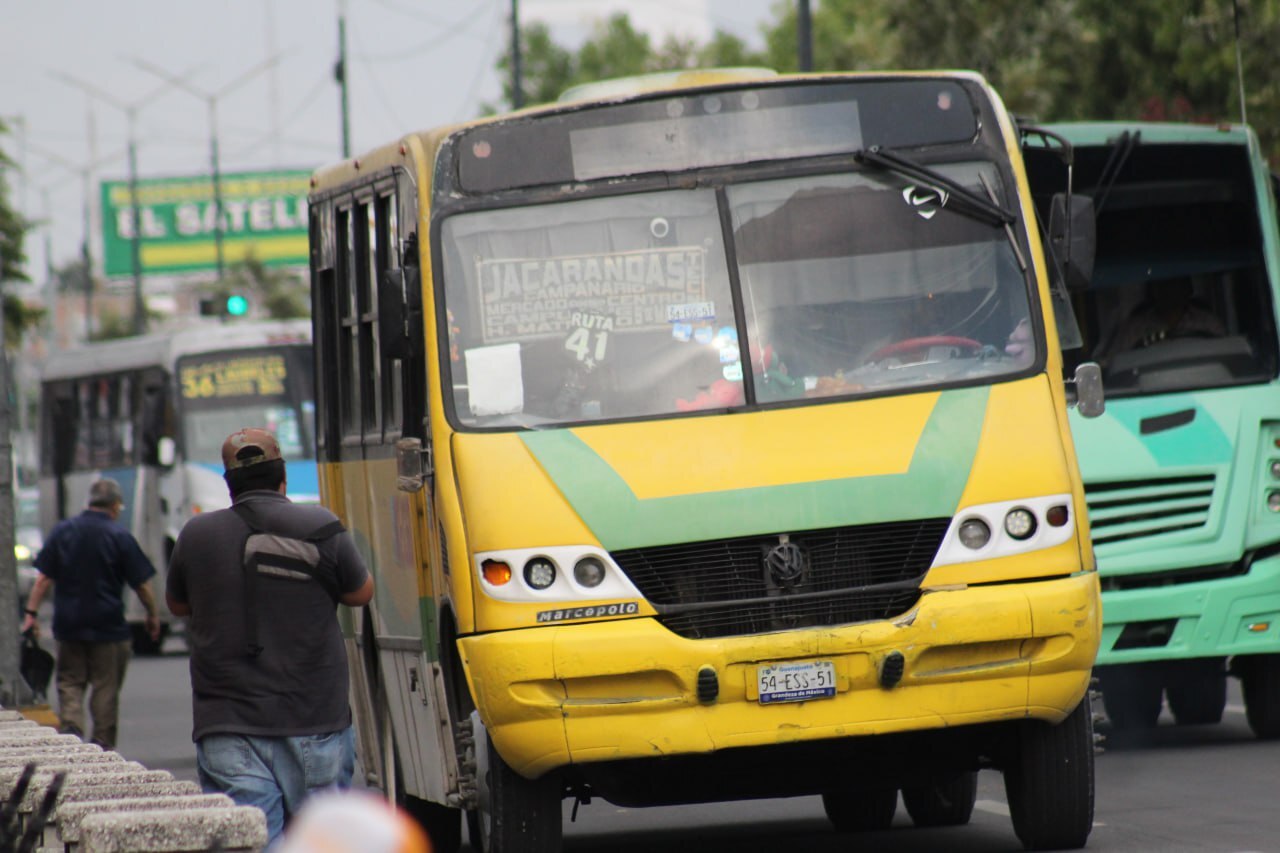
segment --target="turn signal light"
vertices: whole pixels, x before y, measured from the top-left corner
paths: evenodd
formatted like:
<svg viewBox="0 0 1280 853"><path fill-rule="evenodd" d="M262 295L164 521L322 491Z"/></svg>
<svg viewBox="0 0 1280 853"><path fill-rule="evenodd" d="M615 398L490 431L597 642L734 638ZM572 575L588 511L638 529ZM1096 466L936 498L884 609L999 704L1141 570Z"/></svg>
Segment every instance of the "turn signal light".
<svg viewBox="0 0 1280 853"><path fill-rule="evenodd" d="M511 568L507 563L495 560L484 560L481 567L484 579L489 583L496 586L504 585L510 581L512 577L512 572Z"/></svg>
<svg viewBox="0 0 1280 853"><path fill-rule="evenodd" d="M1255 622L1247 625L1247 631L1254 633L1264 633L1270 629L1270 621L1264 621L1262 622Z"/></svg>

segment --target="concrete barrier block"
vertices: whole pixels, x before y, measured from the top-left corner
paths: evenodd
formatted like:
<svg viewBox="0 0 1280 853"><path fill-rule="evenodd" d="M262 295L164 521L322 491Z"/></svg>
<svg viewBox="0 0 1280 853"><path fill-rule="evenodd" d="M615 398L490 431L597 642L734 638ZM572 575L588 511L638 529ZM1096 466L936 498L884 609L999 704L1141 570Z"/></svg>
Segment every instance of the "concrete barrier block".
<svg viewBox="0 0 1280 853"><path fill-rule="evenodd" d="M0 755L35 748L42 748L52 746L72 746L85 743L78 737L71 734L60 734L51 729L47 731L34 732L25 737L6 739L0 737Z"/></svg>
<svg viewBox="0 0 1280 853"><path fill-rule="evenodd" d="M16 751L0 752L0 772L16 767L20 769L29 763L35 763L38 768L45 765L119 763L126 760L118 753L105 751L100 747L90 744L64 746L58 745L52 746L38 745L24 751Z"/></svg>
<svg viewBox="0 0 1280 853"><path fill-rule="evenodd" d="M144 797L195 796L203 794L200 786L196 782L175 780L170 776L169 780L147 781L115 781L99 782L92 778L84 779L64 785L55 803L55 811L51 817L55 817L64 804L73 802L94 801ZM19 804L19 813L25 819L42 805L46 788L36 791L29 791Z"/></svg>
<svg viewBox="0 0 1280 853"><path fill-rule="evenodd" d="M20 716L16 719L0 720L0 730L14 730L30 728L41 728L40 724Z"/></svg>
<svg viewBox="0 0 1280 853"><path fill-rule="evenodd" d="M60 735L55 729L49 727L34 725L29 727L7 728L0 728L0 745L18 745L31 740L50 740Z"/></svg>
<svg viewBox="0 0 1280 853"><path fill-rule="evenodd" d="M64 790L71 786L83 784L89 779L94 783L103 783L133 781L168 781L174 778L168 771L149 771L138 762L119 762L107 764L59 765L46 765L39 768L31 780L26 796L34 797L37 804L58 773L68 773L63 785ZM10 777L5 775L10 768L0 768L0 800L7 799L11 796L18 777L16 773Z"/></svg>
<svg viewBox="0 0 1280 853"><path fill-rule="evenodd" d="M11 709L0 710L0 722L4 722L25 719L19 711Z"/></svg>
<svg viewBox="0 0 1280 853"><path fill-rule="evenodd" d="M211 808L188 811L147 811L92 814L82 821L80 850L88 853L170 853L216 849L224 851L261 851L267 843L266 817L260 809L246 805L228 808Z"/></svg>
<svg viewBox="0 0 1280 853"><path fill-rule="evenodd" d="M64 845L79 844L81 837L81 824L90 815L122 812L190 810L209 808L231 808L235 806L234 800L224 794L200 794L191 796L150 796L104 800L89 800L59 804L55 823L57 837ZM45 844L53 844L54 840L46 833Z"/></svg>

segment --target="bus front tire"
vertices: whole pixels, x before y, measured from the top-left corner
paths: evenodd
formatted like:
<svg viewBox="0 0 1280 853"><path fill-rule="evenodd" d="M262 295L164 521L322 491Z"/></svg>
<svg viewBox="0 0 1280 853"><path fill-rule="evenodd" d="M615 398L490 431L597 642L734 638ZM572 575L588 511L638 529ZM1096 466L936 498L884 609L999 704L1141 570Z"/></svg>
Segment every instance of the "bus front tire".
<svg viewBox="0 0 1280 853"><path fill-rule="evenodd" d="M1236 658L1235 667L1241 679L1247 720L1256 737L1263 740L1272 740L1280 738L1280 654L1265 654Z"/></svg>
<svg viewBox="0 0 1280 853"><path fill-rule="evenodd" d="M1165 687L1165 696L1170 710L1177 725L1203 725L1221 723L1227 700L1227 675L1224 661L1219 658L1191 662L1186 666L1181 678L1173 678Z"/></svg>
<svg viewBox="0 0 1280 853"><path fill-rule="evenodd" d="M824 809L834 828L839 832L861 832L887 830L891 825L897 808L898 791L895 787L865 791L858 790L824 792L822 796Z"/></svg>
<svg viewBox="0 0 1280 853"><path fill-rule="evenodd" d="M1146 666L1140 664L1108 667L1098 673L1106 716L1115 730L1120 731L1150 729L1157 725L1163 701L1163 685L1157 672Z"/></svg>
<svg viewBox="0 0 1280 853"><path fill-rule="evenodd" d="M1088 694L1060 724L1053 725L1040 721L1025 721L1019 724L1014 751L1003 770L1006 794L1015 833L1027 850L1079 849L1085 845L1092 827L1094 808L1094 741L1090 701Z"/></svg>
<svg viewBox="0 0 1280 853"><path fill-rule="evenodd" d="M562 829L561 806L563 792L558 773L549 773L536 780L525 779L506 764L490 739L488 743L486 776L487 807L468 814L469 833L473 844L485 853L558 853L562 846Z"/></svg>
<svg viewBox="0 0 1280 853"><path fill-rule="evenodd" d="M935 827L964 825L969 823L977 797L977 771L967 771L948 777L940 777L923 786L902 788L902 802L916 827Z"/></svg>

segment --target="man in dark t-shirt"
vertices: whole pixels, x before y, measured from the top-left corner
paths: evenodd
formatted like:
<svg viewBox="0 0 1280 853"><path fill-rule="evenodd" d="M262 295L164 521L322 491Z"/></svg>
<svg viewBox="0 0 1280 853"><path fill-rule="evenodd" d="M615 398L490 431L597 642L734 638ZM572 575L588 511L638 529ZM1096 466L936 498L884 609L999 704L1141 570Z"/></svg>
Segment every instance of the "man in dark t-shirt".
<svg viewBox="0 0 1280 853"><path fill-rule="evenodd" d="M134 589L147 610L146 628L153 641L161 635L156 602L149 580L156 572L132 535L116 522L126 504L118 482L105 477L91 484L87 508L78 515L62 520L54 527L33 563L40 573L29 595L21 631L38 633L37 611L49 588L53 588L53 632L57 645L57 686L61 731L82 735L87 731L84 706L87 694L92 722L92 741L108 749L116 746L120 692L130 656L132 632L124 617L124 586Z"/></svg>
<svg viewBox="0 0 1280 853"><path fill-rule="evenodd" d="M333 514L323 507L293 504L286 496L285 468L276 439L268 430L249 428L233 433L222 446L225 475L233 501L232 508L197 515L181 530L168 568L167 601L174 614L188 617L194 729L199 777L204 791L227 793L237 804L258 806L266 813L270 840L274 841L308 794L320 789L349 786L354 766L354 743L348 695L348 671L336 605L363 606L373 597L373 582L351 538Z"/></svg>

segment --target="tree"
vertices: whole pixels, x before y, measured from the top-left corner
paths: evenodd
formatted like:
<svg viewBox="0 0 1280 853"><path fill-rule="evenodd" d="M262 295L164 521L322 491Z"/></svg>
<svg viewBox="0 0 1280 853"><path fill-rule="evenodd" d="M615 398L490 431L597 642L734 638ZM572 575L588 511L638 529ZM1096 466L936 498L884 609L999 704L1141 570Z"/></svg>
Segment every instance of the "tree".
<svg viewBox="0 0 1280 853"><path fill-rule="evenodd" d="M0 147L0 287L12 281L28 281L24 268L26 260L23 244L26 232L31 226L10 204L7 175L14 163ZM38 325L43 315L43 311L29 307L15 296L5 291L3 295L3 308L5 343L6 349L15 350L19 348L23 335L28 328ZM0 119L0 136L7 134L9 130L6 124Z"/></svg>
<svg viewBox="0 0 1280 853"><path fill-rule="evenodd" d="M221 282L214 282L211 290L212 298L224 305L228 297L236 294L246 298L253 313L276 319L305 318L310 316L310 302L308 286L300 276L285 268L269 267L251 254L242 261L232 266Z"/></svg>

